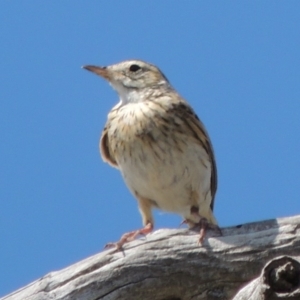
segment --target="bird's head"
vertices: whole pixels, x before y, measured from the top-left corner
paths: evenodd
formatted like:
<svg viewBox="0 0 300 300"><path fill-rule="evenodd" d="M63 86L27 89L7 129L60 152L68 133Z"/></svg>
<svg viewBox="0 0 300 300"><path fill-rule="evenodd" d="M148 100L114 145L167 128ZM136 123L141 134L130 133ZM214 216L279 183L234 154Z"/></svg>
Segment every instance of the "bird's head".
<svg viewBox="0 0 300 300"><path fill-rule="evenodd" d="M107 80L118 93L123 101L124 100L126 102L137 102L137 98L141 96L141 93L144 93L150 89L154 90L160 88L169 86L169 82L162 72L157 67L153 65L140 60L130 60L111 65L106 67L102 67L90 65L83 66L83 68L88 70L98 75Z"/></svg>

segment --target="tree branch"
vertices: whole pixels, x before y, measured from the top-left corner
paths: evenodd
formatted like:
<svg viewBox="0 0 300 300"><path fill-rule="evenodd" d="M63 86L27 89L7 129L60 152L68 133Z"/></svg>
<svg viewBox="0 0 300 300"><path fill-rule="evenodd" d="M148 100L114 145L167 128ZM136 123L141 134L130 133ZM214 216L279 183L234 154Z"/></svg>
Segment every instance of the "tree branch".
<svg viewBox="0 0 300 300"><path fill-rule="evenodd" d="M261 276L254 280L244 288L235 296L233 300L254 300L277 299L300 299L300 263L296 260L291 257L285 256L280 257L276 258L267 263L263 270Z"/></svg>
<svg viewBox="0 0 300 300"><path fill-rule="evenodd" d="M207 237L202 246L197 245L199 233L186 229L164 229L158 230L144 238L125 244L123 252L114 252L114 250L106 250L60 271L51 273L21 289L1 299L2 300L46 300L51 299L68 300L72 299L85 300L141 299L174 300L192 300L201 299L216 300L232 299L236 293L235 300L248 299L295 299L293 298L243 298L247 285L237 294L238 290L250 282L250 296L259 291L261 295L276 297L290 288L289 294L298 292L300 279L298 265L300 258L300 216L291 217L246 224L222 229L223 236L219 236L214 232L208 232ZM288 255L294 257L279 257Z"/></svg>

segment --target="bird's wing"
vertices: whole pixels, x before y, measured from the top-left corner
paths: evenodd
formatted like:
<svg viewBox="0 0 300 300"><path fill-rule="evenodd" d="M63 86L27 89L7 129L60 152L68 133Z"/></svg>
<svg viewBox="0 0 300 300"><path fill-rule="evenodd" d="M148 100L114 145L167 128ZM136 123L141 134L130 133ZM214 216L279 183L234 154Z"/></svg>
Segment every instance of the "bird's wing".
<svg viewBox="0 0 300 300"><path fill-rule="evenodd" d="M108 163L112 166L118 168L118 165L111 151L110 150L108 136L107 127L105 127L102 132L102 133L99 144L100 152L103 160Z"/></svg>
<svg viewBox="0 0 300 300"><path fill-rule="evenodd" d="M190 106L185 102L181 102L179 103L173 104L171 109L174 114L179 116L186 126L187 132L193 136L203 147L206 151L210 159L212 168L211 179L211 191L212 201L210 205L212 211L214 206L214 200L217 188L217 171L215 158L213 149L212 144L209 137L207 132L203 124L198 117L194 112Z"/></svg>

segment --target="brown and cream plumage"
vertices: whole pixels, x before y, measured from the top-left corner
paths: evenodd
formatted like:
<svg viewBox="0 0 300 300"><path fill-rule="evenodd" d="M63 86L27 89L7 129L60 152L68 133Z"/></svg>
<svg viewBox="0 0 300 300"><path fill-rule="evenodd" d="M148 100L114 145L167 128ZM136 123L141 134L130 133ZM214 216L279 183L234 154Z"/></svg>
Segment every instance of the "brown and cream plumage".
<svg viewBox="0 0 300 300"><path fill-rule="evenodd" d="M175 91L161 71L155 66L139 60L130 60L106 67L87 66L83 67L97 74L109 81L120 97L120 101L110 112L100 140L100 149L103 160L120 170L128 187L138 200L139 207L143 220L144 228L124 235L116 245L120 247L126 242L134 238L141 233L147 233L152 230L154 222L151 211L153 207L181 215L190 226L200 223L204 220L213 225L218 225L213 213L214 200L217 188L217 170L212 145L206 130L204 126L188 103ZM203 232L200 238L201 242L203 238Z"/></svg>

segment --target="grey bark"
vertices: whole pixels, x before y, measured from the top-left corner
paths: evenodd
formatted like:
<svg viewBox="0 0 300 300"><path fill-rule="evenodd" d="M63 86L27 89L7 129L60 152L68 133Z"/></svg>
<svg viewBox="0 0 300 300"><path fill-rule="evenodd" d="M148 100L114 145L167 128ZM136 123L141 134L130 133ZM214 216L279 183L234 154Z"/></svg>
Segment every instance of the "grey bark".
<svg viewBox="0 0 300 300"><path fill-rule="evenodd" d="M164 229L158 230L144 238L125 244L123 253L109 249L57 272L52 272L32 283L0 299L3 300L47 300L51 299L68 300L111 300L115 299L170 300L194 300L198 299L219 300L229 300L299 299L300 274L299 270L300 252L300 216L278 219L246 224L222 229L222 236L212 230L207 233L207 237L202 246L197 245L198 233L187 229Z"/></svg>
<svg viewBox="0 0 300 300"><path fill-rule="evenodd" d="M235 296L233 300L250 300L281 299L287 299L292 300L300 299L300 263L296 260L291 257L287 256L282 256L274 259L267 263L263 270L261 274L258 278L254 280L244 288Z"/></svg>

